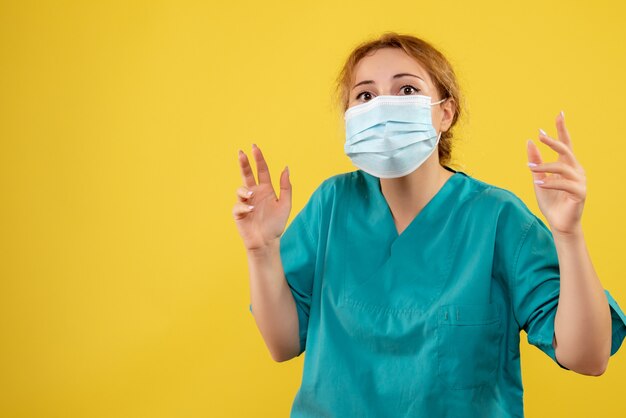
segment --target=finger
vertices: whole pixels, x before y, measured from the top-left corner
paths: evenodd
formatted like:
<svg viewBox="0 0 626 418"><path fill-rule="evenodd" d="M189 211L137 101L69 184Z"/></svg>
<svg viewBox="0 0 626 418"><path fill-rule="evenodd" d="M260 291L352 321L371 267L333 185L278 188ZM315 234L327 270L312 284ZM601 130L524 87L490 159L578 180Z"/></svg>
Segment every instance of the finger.
<svg viewBox="0 0 626 418"><path fill-rule="evenodd" d="M254 192L245 187L242 186L237 189L237 195L241 202L242 201L246 201L251 198Z"/></svg>
<svg viewBox="0 0 626 418"><path fill-rule="evenodd" d="M558 162L553 162L541 164L536 166L531 166L530 170L536 173L556 173L573 180L579 180L580 178L578 172L576 171L570 166L562 162L556 161Z"/></svg>
<svg viewBox="0 0 626 418"><path fill-rule="evenodd" d="M579 165L574 155L572 150L565 144L548 136L546 133L540 130L539 138L541 142L545 143L547 145L565 159L569 163L574 166Z"/></svg>
<svg viewBox="0 0 626 418"><path fill-rule="evenodd" d="M268 183L266 184L271 184L271 180L269 170L267 164L261 151L254 143L252 147L252 152L256 162L257 170L257 176L259 180L259 184Z"/></svg>
<svg viewBox="0 0 626 418"><path fill-rule="evenodd" d="M292 186L290 182L289 173L290 175L287 165L281 174L280 183L280 192L279 203L282 205L287 205L291 208L292 190Z"/></svg>
<svg viewBox="0 0 626 418"><path fill-rule="evenodd" d="M539 165L543 163L542 158L539 150L532 140L528 139L527 144L528 165L530 166L535 165ZM536 172L531 172L533 180L541 180L545 178L547 174L539 172L535 173Z"/></svg>
<svg viewBox="0 0 626 418"><path fill-rule="evenodd" d="M545 179L543 184L537 184L539 187L547 189L552 189L565 191L575 196L581 200L584 199L585 193L585 187L578 182L577 181L560 178L549 178Z"/></svg>
<svg viewBox="0 0 626 418"><path fill-rule="evenodd" d="M247 156L243 151L239 150L239 163L241 171L242 179L245 186L249 188L255 186L256 184L255 178Z"/></svg>
<svg viewBox="0 0 626 418"><path fill-rule="evenodd" d="M565 124L563 111L561 111L556 119L556 124L558 136L559 140L565 144L571 149L573 150L570 136Z"/></svg>
<svg viewBox="0 0 626 418"><path fill-rule="evenodd" d="M248 213L249 213L254 210L254 206L241 202L238 202L234 205L233 210L233 215L236 220L242 219L246 217Z"/></svg>

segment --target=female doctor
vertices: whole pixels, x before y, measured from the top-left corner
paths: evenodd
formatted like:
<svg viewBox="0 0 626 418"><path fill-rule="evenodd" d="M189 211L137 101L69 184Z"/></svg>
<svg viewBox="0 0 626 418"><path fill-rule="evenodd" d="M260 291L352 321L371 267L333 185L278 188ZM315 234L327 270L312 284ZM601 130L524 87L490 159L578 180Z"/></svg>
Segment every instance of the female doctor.
<svg viewBox="0 0 626 418"><path fill-rule="evenodd" d="M457 79L447 59L432 45L416 37L389 32L379 38L359 45L349 56L336 83L345 115L346 138L344 151L358 169L325 179L285 231L291 208L292 187L287 166L280 176L280 199L274 192L267 164L259 147L251 146L258 172L256 180L245 152L238 151L243 182L232 213L246 249L250 275L251 311L274 361L285 361L306 352L301 386L292 405L291 417L524 417L519 347L521 329L526 331L528 339L564 369L591 376L601 376L626 334L626 316L595 274L580 224L586 196L585 172L575 157L562 112L556 118L557 140L540 129L538 139L559 154L555 162L544 162L536 145L530 139L527 144L528 164L540 210L549 223L549 229L515 194L449 167L453 127L461 114L462 106Z"/></svg>

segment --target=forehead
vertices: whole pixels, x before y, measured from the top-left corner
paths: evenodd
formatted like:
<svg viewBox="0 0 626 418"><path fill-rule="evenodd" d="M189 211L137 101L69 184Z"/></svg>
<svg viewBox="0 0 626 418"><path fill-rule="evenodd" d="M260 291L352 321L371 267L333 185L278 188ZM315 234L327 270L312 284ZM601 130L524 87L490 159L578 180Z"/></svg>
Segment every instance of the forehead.
<svg viewBox="0 0 626 418"><path fill-rule="evenodd" d="M354 75L352 80L354 84L363 80L372 80L379 82L390 80L393 75L400 73L412 73L422 78L429 84L431 84L431 80L424 66L420 64L417 60L409 55L399 48L382 48L362 58L355 67Z"/></svg>

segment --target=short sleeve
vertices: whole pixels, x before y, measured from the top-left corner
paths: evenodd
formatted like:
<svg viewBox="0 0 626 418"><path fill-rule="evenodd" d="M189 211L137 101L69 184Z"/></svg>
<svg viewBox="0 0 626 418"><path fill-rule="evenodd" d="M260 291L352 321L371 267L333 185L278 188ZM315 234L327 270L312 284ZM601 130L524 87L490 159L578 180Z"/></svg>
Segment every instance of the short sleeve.
<svg viewBox="0 0 626 418"><path fill-rule="evenodd" d="M523 235L515 258L515 262L512 268L514 281L513 290L514 313L522 329L526 331L529 344L535 345L550 357L562 368L569 370L557 361L553 345L554 333L554 324L560 291L560 277L558 257L552 233L545 224L535 216ZM611 356L618 350L626 333L626 317L614 298L605 290L611 311L612 321L612 339Z"/></svg>
<svg viewBox="0 0 626 418"><path fill-rule="evenodd" d="M299 356L305 351L307 336L313 286L316 268L322 205L322 197L325 181L313 193L306 204L287 227L280 239L280 254L285 277L295 301L298 318L300 347ZM252 304L249 309L252 313Z"/></svg>
<svg viewBox="0 0 626 418"><path fill-rule="evenodd" d="M551 232L544 223L533 215L530 223L526 225L523 232L515 253L511 276L513 280L512 287L514 313L519 325L527 334L528 343L538 347L563 369L570 370L559 363L556 357L553 345L554 333L554 324L560 291L560 277L558 257Z"/></svg>
<svg viewBox="0 0 626 418"><path fill-rule="evenodd" d="M605 288L605 293L607 297L609 305L611 309L612 327L612 333L611 356L618 351L626 335L626 316L612 295Z"/></svg>

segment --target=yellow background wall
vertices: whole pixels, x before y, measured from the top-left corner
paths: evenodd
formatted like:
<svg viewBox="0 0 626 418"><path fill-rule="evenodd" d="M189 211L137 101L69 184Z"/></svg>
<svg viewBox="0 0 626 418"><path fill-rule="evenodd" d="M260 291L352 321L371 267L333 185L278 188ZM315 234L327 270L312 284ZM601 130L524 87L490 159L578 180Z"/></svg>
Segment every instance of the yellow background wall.
<svg viewBox="0 0 626 418"><path fill-rule="evenodd" d="M292 219L319 183L331 175L355 169L343 152L341 116L331 102L332 83L347 54L357 43L388 30L411 33L431 41L447 55L455 67L468 102L469 115L457 131L456 167L479 179L514 191L539 215L526 160L526 139L539 143L546 161L557 155L537 140L538 127L555 136L554 117L564 109L575 151L588 176L588 198L582 222L594 264L604 286L626 308L624 269L626 136L623 132L626 62L624 50L626 10L623 1L547 1L501 2L435 1L198 2L180 1L48 1L0 1L0 417L286 417L300 382L304 356L285 363L273 363L249 311L249 283L245 254L231 214L240 178L236 152L257 142L267 157L275 184L283 167L289 164L294 191ZM529 345L522 333L522 363L527 417L624 417L623 387L626 371L624 348L612 358L606 373L598 379L564 371L538 349Z"/></svg>

